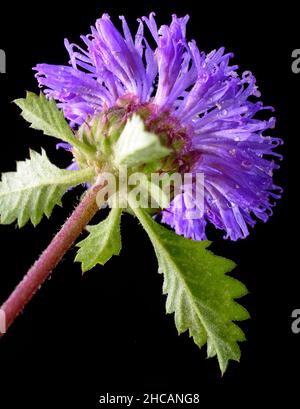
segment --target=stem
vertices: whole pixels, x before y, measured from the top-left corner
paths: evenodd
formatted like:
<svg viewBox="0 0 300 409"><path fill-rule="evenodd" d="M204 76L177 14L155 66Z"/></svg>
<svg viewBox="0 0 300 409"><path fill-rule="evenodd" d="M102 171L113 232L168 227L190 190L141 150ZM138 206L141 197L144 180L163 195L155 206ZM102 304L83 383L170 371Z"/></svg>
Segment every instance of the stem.
<svg viewBox="0 0 300 409"><path fill-rule="evenodd" d="M0 319L2 323L0 321L0 334L5 332L47 278L80 234L89 221L90 221L99 208L96 202L96 198L98 191L103 187L100 185L95 185L89 190L84 198L78 205L48 246L44 251L39 258L29 270L25 276L2 306L0 310Z"/></svg>

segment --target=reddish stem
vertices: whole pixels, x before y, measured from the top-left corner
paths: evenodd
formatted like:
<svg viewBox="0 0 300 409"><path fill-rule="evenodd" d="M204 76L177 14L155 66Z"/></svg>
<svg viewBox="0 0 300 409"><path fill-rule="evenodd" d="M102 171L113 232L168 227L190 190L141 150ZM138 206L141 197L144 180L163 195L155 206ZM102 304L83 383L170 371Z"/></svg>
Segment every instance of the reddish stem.
<svg viewBox="0 0 300 409"><path fill-rule="evenodd" d="M55 236L49 245L44 251L39 258L29 270L25 276L2 306L0 310L0 319L2 323L0 321L0 334L5 332L47 278L83 230L87 224L95 214L99 208L96 202L96 198L98 191L103 187L99 185L93 187L89 190L84 198L78 205L57 234Z"/></svg>

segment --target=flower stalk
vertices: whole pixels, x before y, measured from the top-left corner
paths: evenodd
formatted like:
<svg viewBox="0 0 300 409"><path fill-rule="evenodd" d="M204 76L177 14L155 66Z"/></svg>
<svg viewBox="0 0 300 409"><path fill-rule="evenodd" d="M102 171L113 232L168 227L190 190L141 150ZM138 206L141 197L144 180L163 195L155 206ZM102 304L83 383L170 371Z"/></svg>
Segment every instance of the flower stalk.
<svg viewBox="0 0 300 409"><path fill-rule="evenodd" d="M94 185L88 191L83 199L78 205L48 246L44 251L39 258L29 270L25 276L2 306L0 310L2 317L5 317L5 332L33 296L50 274L69 249L88 223L96 213L99 208L96 201L97 194L103 185Z"/></svg>

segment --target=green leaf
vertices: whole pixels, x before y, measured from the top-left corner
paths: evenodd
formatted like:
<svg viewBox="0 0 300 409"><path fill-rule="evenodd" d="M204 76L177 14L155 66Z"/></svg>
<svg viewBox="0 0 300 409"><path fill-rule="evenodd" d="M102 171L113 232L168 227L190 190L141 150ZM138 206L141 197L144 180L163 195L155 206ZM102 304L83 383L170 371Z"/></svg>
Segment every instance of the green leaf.
<svg viewBox="0 0 300 409"><path fill-rule="evenodd" d="M26 98L21 98L14 101L21 109L23 118L30 123L31 128L43 131L44 134L58 138L88 153L94 152L90 145L81 142L79 139L74 136L73 132L65 119L62 111L58 109L54 99L48 100L42 92L39 96L31 92L27 92Z"/></svg>
<svg viewBox="0 0 300 409"><path fill-rule="evenodd" d="M88 237L77 244L80 248L74 260L82 263L82 271L85 272L91 269L97 264L103 265L114 255L119 255L121 248L120 222L122 209L118 208L112 208L107 218L98 224L93 226L86 226L89 233Z"/></svg>
<svg viewBox="0 0 300 409"><path fill-rule="evenodd" d="M71 171L60 169L51 163L42 149L42 154L30 150L30 159L21 162L17 162L17 168L16 172L9 172L2 174L2 179L0 183L0 210L1 224L9 224L17 220L20 228L26 224L30 218L33 225L38 225L44 213L49 218L53 209L56 204L61 205L61 199L63 195L68 188L90 180L94 175L94 170L88 168L77 171Z"/></svg>
<svg viewBox="0 0 300 409"><path fill-rule="evenodd" d="M201 348L207 341L207 357L217 356L222 374L226 370L229 359L239 361L240 357L240 349L237 342L245 340L244 332L233 322L250 318L248 312L240 305L233 300L247 294L247 288L237 280L227 275L236 265L231 261L215 255L206 249L211 243L207 241L192 241L179 236L156 223L142 208L133 210L151 239L158 259L159 269L164 275L163 293L168 294L166 305L167 313L175 313L175 323L179 334L188 330L197 345Z"/></svg>
<svg viewBox="0 0 300 409"><path fill-rule="evenodd" d="M169 149L161 145L160 141L157 135L146 131L144 123L138 115L134 114L131 119L128 120L123 131L117 141L114 147L114 160L117 165L136 166L160 159L166 156L170 153Z"/></svg>

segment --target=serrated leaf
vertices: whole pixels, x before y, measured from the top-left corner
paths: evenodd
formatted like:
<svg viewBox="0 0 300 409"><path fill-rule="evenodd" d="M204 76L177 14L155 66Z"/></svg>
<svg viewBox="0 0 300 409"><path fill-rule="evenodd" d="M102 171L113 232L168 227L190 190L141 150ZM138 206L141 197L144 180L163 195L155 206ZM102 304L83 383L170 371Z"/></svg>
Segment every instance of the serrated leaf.
<svg viewBox="0 0 300 409"><path fill-rule="evenodd" d="M82 271L85 272L98 264L103 265L114 255L119 255L121 248L120 221L122 209L118 208L112 208L107 218L103 221L96 225L87 227L89 234L87 238L79 242L76 246L80 247L74 260L82 263Z"/></svg>
<svg viewBox="0 0 300 409"><path fill-rule="evenodd" d="M233 322L250 318L248 312L234 300L248 293L246 287L237 280L227 275L236 265L231 261L215 255L206 249L211 243L207 241L192 241L179 236L156 223L142 208L133 210L150 237L156 253L159 265L159 271L164 274L163 294L167 294L166 313L175 313L175 323L179 334L188 330L197 345L201 348L207 341L207 357L217 356L222 374L226 370L229 360L240 360L240 350L238 342L245 340L244 332Z"/></svg>
<svg viewBox="0 0 300 409"><path fill-rule="evenodd" d="M68 188L90 180L94 175L94 171L89 168L77 171L70 171L58 168L50 162L44 150L43 149L41 154L31 150L29 159L17 163L17 168L16 172L9 172L2 174L2 179L0 183L0 216L1 224L9 224L17 220L20 228L26 224L30 218L33 225L38 225L44 213L49 218L55 205L61 205L61 199L63 195Z"/></svg>
<svg viewBox="0 0 300 409"><path fill-rule="evenodd" d="M134 114L127 122L123 130L114 147L114 160L117 165L136 166L154 161L162 158L166 156L170 153L169 149L161 145L158 136L145 130L145 126L142 120L138 115Z"/></svg>
<svg viewBox="0 0 300 409"><path fill-rule="evenodd" d="M42 92L39 96L31 92L27 92L26 98L21 98L14 101L22 110L21 114L25 120L29 122L31 128L43 131L44 134L58 138L85 151L91 152L91 146L82 142L77 138L74 135L64 116L62 111L58 109L54 99L48 100Z"/></svg>

